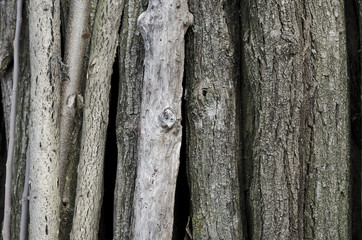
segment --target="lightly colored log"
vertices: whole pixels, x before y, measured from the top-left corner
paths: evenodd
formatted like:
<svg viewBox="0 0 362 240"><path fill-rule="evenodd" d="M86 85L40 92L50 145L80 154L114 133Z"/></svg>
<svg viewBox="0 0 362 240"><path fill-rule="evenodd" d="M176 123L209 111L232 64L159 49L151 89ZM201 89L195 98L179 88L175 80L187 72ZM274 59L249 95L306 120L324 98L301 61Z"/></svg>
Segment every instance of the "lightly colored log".
<svg viewBox="0 0 362 240"><path fill-rule="evenodd" d="M193 21L193 17L189 12L186 0L174 0L168 1L150 0L147 10L139 17L138 22L145 44L145 66L139 128L138 162L134 202L134 216L132 229L133 239L172 239L174 201L177 175L178 175L181 140L182 134L181 115L182 82L184 67L184 34Z"/></svg>
<svg viewBox="0 0 362 240"><path fill-rule="evenodd" d="M88 66L86 87L85 91L81 146L79 162L75 205L72 229L70 239L78 240L81 239L94 240L98 239L98 233L102 202L103 188L103 173L105 146L108 123L109 102L111 82L112 67L114 62L117 45L118 30L120 25L122 13L124 5L124 1L103 0L98 3L96 16L93 31L89 62Z"/></svg>
<svg viewBox="0 0 362 240"><path fill-rule="evenodd" d="M59 60L61 53L59 0L37 0L29 2L29 36L30 46L31 80L30 121L29 137L30 143L30 159L29 214L30 218L29 231L29 239L58 239L59 227L59 209L60 205L59 172L59 118L60 96L60 86L61 76Z"/></svg>

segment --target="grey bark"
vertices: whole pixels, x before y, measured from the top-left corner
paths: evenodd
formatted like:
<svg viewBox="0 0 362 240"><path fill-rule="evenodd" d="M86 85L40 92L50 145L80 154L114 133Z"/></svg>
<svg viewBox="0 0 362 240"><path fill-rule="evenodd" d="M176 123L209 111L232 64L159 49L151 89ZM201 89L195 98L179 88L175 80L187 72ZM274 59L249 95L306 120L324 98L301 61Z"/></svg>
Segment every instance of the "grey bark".
<svg viewBox="0 0 362 240"><path fill-rule="evenodd" d="M18 85L17 110L16 127L16 136L17 140L15 150L13 173L13 190L11 216L11 237L14 239L19 239L21 206L21 202L24 180L26 151L28 143L28 133L27 128L29 119L30 74L28 20L27 11L23 11L22 22L22 29L20 45L20 71L19 80L21 84ZM4 112L4 119L6 123L5 130L7 135L6 139L8 140L11 92L13 67L11 63L13 56L13 47L11 43L15 32L15 14L14 12L16 8L15 1L3 1L0 10L0 31L3 33L0 37L1 52L7 56L5 59L7 63L2 65L3 68L0 71L0 81L2 92L2 100ZM25 9L27 9L27 5L26 3ZM4 170L3 174L5 174L5 167Z"/></svg>
<svg viewBox="0 0 362 240"><path fill-rule="evenodd" d="M243 228L244 203L242 197L242 175L241 171L240 132L239 126L240 118L240 59L241 50L239 45L240 39L239 5L238 1L219 1L190 1L190 11L194 14L195 20L194 24L187 35L186 56L186 89L185 93L187 124L186 130L187 152L187 167L191 196L191 218L193 239L244 239Z"/></svg>
<svg viewBox="0 0 362 240"><path fill-rule="evenodd" d="M12 216L12 220L11 233L12 239L19 239L21 212L21 201L25 182L26 154L28 148L29 132L30 98L30 67L29 44L29 37L28 16L27 11L23 11L22 22L23 20L22 27L20 53L20 71L18 88L17 107L16 132L16 139L17 139L15 151L15 159L13 171L14 171L13 178L13 183ZM27 1L22 9L27 9L28 7Z"/></svg>
<svg viewBox="0 0 362 240"><path fill-rule="evenodd" d="M75 0L70 2L70 9L68 22L66 44L65 48L66 80L62 83L61 106L60 133L60 161L59 165L60 185L62 202L60 212L61 217L60 239L68 239L71 229L76 191L76 185L77 167L79 159L80 139L80 132L82 120L83 100L83 93L82 89L85 81L86 73L86 65L88 61L86 54L89 49L89 45L91 33L91 28L89 19L90 15L91 0Z"/></svg>
<svg viewBox="0 0 362 240"><path fill-rule="evenodd" d="M303 130L300 125L302 112L303 92L303 64L305 51L310 47L304 37L301 25L301 18L302 6L296 1L268 2L262 2L251 0L246 3L243 14L244 30L243 38L245 53L244 62L245 66L243 91L244 101L244 113L245 119L243 125L245 170L247 179L246 183L248 207L249 234L251 239L303 239L303 195L299 190L304 188L304 169L303 158L299 155L300 149L299 139Z"/></svg>
<svg viewBox="0 0 362 240"><path fill-rule="evenodd" d="M350 202L350 159L349 152L350 144L349 101L346 59L346 38L344 8L344 2L324 0L319 3L309 0L306 5L310 12L309 18L311 24L310 28L311 40L311 70L313 78L312 85L315 89L311 109L313 113L308 126L311 131L310 156L307 167L305 210L305 237L319 239L351 239Z"/></svg>
<svg viewBox="0 0 362 240"><path fill-rule="evenodd" d="M122 20L119 48L119 92L117 112L116 127L118 154L118 160L117 173L114 196L114 208L113 235L114 239L131 239L131 222L135 184L137 160L137 150L138 126L141 98L143 75L144 47L142 37L137 27L137 20L139 16L145 9L148 1L128 0L125 4Z"/></svg>
<svg viewBox="0 0 362 240"><path fill-rule="evenodd" d="M103 166L105 145L108 122L109 99L110 89L110 79L117 46L117 31L114 29L119 29L123 8L124 2L105 0L98 3L90 53L90 58L88 66L84 103L84 111L82 129L82 137L78 170L78 174L75 205L72 230L70 239L97 239L102 202L103 186Z"/></svg>
<svg viewBox="0 0 362 240"><path fill-rule="evenodd" d="M60 68L60 26L59 1L36 1L29 1L29 32L31 71L30 132L30 199L29 208L30 212L29 239L57 239L59 231L59 217L60 199L59 180L58 176L59 170L59 122L60 88L61 75Z"/></svg>
<svg viewBox="0 0 362 240"><path fill-rule="evenodd" d="M174 201L176 182L178 172L182 132L181 117L182 80L184 65L184 34L192 22L192 16L188 10L187 1L174 0L168 1L159 1L151 0L146 11L139 17L138 22L145 44L145 65L140 116L138 145L137 152L138 158L136 182L133 205L134 211L132 229L133 239L172 239Z"/></svg>
<svg viewBox="0 0 362 240"><path fill-rule="evenodd" d="M350 239L349 178L349 122L346 62L346 49L343 1L324 1L307 1L303 3L292 1L283 1L276 4L248 1L243 14L245 58L244 115L248 117L243 124L244 154L246 161L247 183L250 230L250 237L254 239Z"/></svg>
<svg viewBox="0 0 362 240"><path fill-rule="evenodd" d="M10 105L11 99L12 75L13 71L11 63L13 59L13 41L15 33L16 5L16 0L3 0L0 4L0 33L1 31L0 40L0 81L2 93L2 99L5 122L6 139L8 139L10 113L11 103Z"/></svg>
<svg viewBox="0 0 362 240"><path fill-rule="evenodd" d="M10 127L9 130L9 139L7 155L6 169L5 192L4 214L3 229L2 233L4 240L10 240L11 236L11 217L12 201L13 177L14 155L16 144L16 126L17 104L18 89L20 66L20 37L22 21L22 13L23 1L21 0L17 0L16 21L16 27L14 41L14 52L13 56L14 60L13 67L13 79L11 101Z"/></svg>

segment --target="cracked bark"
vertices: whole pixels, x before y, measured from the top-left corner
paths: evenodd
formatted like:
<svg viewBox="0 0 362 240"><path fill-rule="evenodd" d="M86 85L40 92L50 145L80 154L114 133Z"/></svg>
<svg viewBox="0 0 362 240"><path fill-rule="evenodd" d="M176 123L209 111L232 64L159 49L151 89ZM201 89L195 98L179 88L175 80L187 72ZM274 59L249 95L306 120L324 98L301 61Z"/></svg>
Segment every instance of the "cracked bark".
<svg viewBox="0 0 362 240"><path fill-rule="evenodd" d="M240 38L239 5L238 1L190 1L190 11L194 14L195 20L194 24L187 35L186 56L186 70L185 74L186 84L185 96L186 102L186 134L187 168L191 197L191 219L193 239L245 239L243 232L244 225L243 221L244 207L242 192L242 183L239 120L240 122L240 97L239 93L240 83Z"/></svg>
<svg viewBox="0 0 362 240"><path fill-rule="evenodd" d="M147 5L147 1L127 0L125 4L122 21L119 45L120 48L119 53L119 95L117 111L116 127L118 156L117 177L116 177L114 205L114 239L131 239L131 222L136 173L137 159L137 151L138 125L141 101L141 97L143 76L144 46L142 37L137 27L137 20L139 16L145 9Z"/></svg>
<svg viewBox="0 0 362 240"><path fill-rule="evenodd" d="M325 238L342 239L350 239L349 178L349 122L346 62L346 43L343 1L326 0L317 2L308 0L304 2L283 1L276 4L248 1L243 8L244 31L243 40L245 49L244 64L245 69L244 102L244 112L247 117L243 124L243 136L244 142L243 153L246 163L247 180L246 184L250 226L249 231L251 239L302 239L306 238L321 239Z"/></svg>

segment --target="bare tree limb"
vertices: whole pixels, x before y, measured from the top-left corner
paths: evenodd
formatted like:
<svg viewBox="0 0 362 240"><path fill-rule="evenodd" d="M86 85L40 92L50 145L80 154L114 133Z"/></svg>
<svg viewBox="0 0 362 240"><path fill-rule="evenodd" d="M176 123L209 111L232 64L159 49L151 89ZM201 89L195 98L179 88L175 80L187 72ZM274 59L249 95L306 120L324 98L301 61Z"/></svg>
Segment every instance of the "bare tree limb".
<svg viewBox="0 0 362 240"><path fill-rule="evenodd" d="M19 43L21 27L21 19L23 0L17 0L17 12L16 29L14 43L14 58L13 81L13 90L11 102L10 128L9 135L9 140L7 160L6 169L5 197L4 213L3 232L3 240L10 240L11 206L12 177L12 171L14 151L15 134L16 112L16 108L17 90L19 74Z"/></svg>

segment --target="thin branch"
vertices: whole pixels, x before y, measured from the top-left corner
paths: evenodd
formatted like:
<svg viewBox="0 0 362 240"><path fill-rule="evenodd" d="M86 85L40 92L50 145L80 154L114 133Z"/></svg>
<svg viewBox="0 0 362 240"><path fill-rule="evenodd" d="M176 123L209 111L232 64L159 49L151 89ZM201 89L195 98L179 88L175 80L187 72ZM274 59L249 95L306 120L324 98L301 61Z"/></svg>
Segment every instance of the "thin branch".
<svg viewBox="0 0 362 240"><path fill-rule="evenodd" d="M26 170L25 175L24 188L22 200L22 211L21 215L20 232L20 240L24 240L28 239L28 215L29 207L28 209L29 203L28 199L29 191L29 178L30 164L29 151L29 147L28 145L26 160Z"/></svg>
<svg viewBox="0 0 362 240"><path fill-rule="evenodd" d="M10 234L11 212L11 203L12 181L13 158L14 152L15 132L16 114L16 110L17 90L19 74L19 43L21 27L21 19L23 0L17 0L17 15L15 36L14 43L14 58L13 81L13 86L11 102L10 128L9 135L9 143L6 168L5 198L4 212L3 233L3 240L10 240Z"/></svg>

